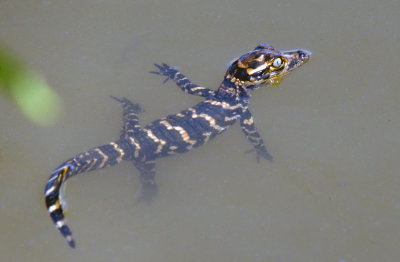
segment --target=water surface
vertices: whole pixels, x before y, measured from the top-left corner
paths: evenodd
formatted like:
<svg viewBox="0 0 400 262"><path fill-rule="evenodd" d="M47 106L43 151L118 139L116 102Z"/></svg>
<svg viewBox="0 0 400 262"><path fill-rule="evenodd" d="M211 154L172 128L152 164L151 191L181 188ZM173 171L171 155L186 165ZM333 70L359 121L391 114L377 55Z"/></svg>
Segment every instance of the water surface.
<svg viewBox="0 0 400 262"><path fill-rule="evenodd" d="M214 1L118 1L2 1L0 5L0 41L14 49L30 65L44 75L49 83L63 98L65 109L61 120L49 128L40 128L27 121L5 97L0 96L0 253L3 261L297 261L396 261L400 255L400 183L399 179L400 137L399 71L400 29L399 5L397 1ZM253 155L243 153L251 147L237 125L205 146L186 154L159 160L157 164L159 194L150 206L142 205L132 207L140 192L138 173L130 162L77 177L67 183L64 198L67 202L67 219L77 242L76 250L70 249L56 230L45 209L43 192L46 181L52 170L62 162L78 153L118 138L122 123L120 106L108 96L126 97L141 104L145 111L140 117L143 124L198 103L200 98L185 95L172 82L162 86L162 79L149 73L155 63L163 62L177 66L194 82L212 88L217 88L230 61L264 41L280 49L304 48L313 52L312 61L286 78L279 87L259 89L252 98L251 107L257 126L274 158L273 162L263 161L258 165Z"/></svg>

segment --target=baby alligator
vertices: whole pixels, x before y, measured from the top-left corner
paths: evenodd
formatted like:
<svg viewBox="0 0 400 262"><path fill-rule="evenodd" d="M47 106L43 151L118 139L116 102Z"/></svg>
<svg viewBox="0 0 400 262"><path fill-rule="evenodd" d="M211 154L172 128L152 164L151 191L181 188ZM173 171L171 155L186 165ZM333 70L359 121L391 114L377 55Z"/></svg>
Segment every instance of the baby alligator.
<svg viewBox="0 0 400 262"><path fill-rule="evenodd" d="M143 127L139 124L138 114L141 110L138 104L133 103L126 98L111 97L123 105L123 126L120 137L117 141L91 149L76 156L62 163L51 175L45 188L45 201L52 220L69 245L74 249L75 243L70 230L65 221L60 196L60 189L64 181L77 174L111 166L126 160L131 161L139 171L142 185L142 193L141 200L149 201L157 192L157 187L155 181L155 159L177 153L183 153L204 144L211 139L239 120L243 132L254 147L251 151L255 152L257 163L261 157L271 161L272 157L267 151L263 141L254 124L254 120L248 106L251 91L256 89L263 85L277 85L283 77L309 60L311 53L305 50L285 51L280 51L267 44L261 44L251 51L246 53L237 59L230 65L222 82L216 91L193 84L176 68L165 65L154 64L158 70L150 73L166 76L165 82L171 79L186 93L201 96L206 99L192 107L173 115L166 116Z"/></svg>

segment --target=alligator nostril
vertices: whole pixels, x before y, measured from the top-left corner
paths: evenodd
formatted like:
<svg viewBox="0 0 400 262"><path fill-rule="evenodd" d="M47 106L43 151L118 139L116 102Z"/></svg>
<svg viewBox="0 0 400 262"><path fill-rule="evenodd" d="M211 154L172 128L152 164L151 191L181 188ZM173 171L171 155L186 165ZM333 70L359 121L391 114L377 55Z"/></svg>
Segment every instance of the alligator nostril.
<svg viewBox="0 0 400 262"><path fill-rule="evenodd" d="M310 52L306 50L300 50L299 52L299 56L301 60L305 61L309 59L311 56L311 52Z"/></svg>

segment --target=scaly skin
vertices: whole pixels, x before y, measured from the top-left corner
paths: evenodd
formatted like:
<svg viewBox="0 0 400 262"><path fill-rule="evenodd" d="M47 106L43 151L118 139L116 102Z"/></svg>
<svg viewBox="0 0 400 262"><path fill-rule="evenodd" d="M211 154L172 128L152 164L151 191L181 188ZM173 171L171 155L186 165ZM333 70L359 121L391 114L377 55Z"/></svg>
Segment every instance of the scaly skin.
<svg viewBox="0 0 400 262"><path fill-rule="evenodd" d="M140 106L124 98L111 97L123 105L123 126L119 140L86 151L66 161L53 171L45 188L45 200L48 211L57 228L66 240L70 247L75 248L75 243L70 230L65 221L60 196L60 189L64 181L70 177L81 173L95 170L117 164L125 160L131 161L140 172L142 187L142 200L148 202L157 194L157 187L155 181L155 160L168 155L185 152L202 145L224 131L238 120L245 135L254 148L248 152L256 152L257 163L262 158L272 161L272 156L268 153L263 140L256 129L252 115L248 108L250 92L264 85L278 85L283 77L309 60L311 53L303 50L289 51L280 51L267 44L261 44L251 51L243 55L231 64L220 86L216 91L193 84L175 68L164 64L154 64L158 70L150 73L166 76L165 82L171 79L186 93L204 97L205 100L192 107L173 115L166 116L143 127L139 124L138 115L141 110Z"/></svg>

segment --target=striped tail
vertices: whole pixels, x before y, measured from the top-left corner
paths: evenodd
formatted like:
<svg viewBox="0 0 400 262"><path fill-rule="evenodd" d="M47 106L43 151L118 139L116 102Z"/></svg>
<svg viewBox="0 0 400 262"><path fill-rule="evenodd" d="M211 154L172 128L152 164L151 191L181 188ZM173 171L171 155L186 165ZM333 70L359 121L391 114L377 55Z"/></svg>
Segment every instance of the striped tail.
<svg viewBox="0 0 400 262"><path fill-rule="evenodd" d="M66 163L59 168L54 171L50 177L45 188L45 200L48 211L51 217L57 228L66 240L70 247L75 248L75 242L73 238L70 230L65 221L62 207L62 203L60 199L60 189L63 182L69 175L73 172L74 168L73 164L68 164Z"/></svg>
<svg viewBox="0 0 400 262"><path fill-rule="evenodd" d="M75 248L75 243L72 234L65 220L63 212L62 203L60 197L60 190L64 181L73 175L98 169L117 164L125 160L131 160L135 157L142 157L139 145L132 144L129 140L123 139L90 150L86 152L82 153L60 165L51 175L45 187L45 200L48 211L57 228L66 240L70 247Z"/></svg>

